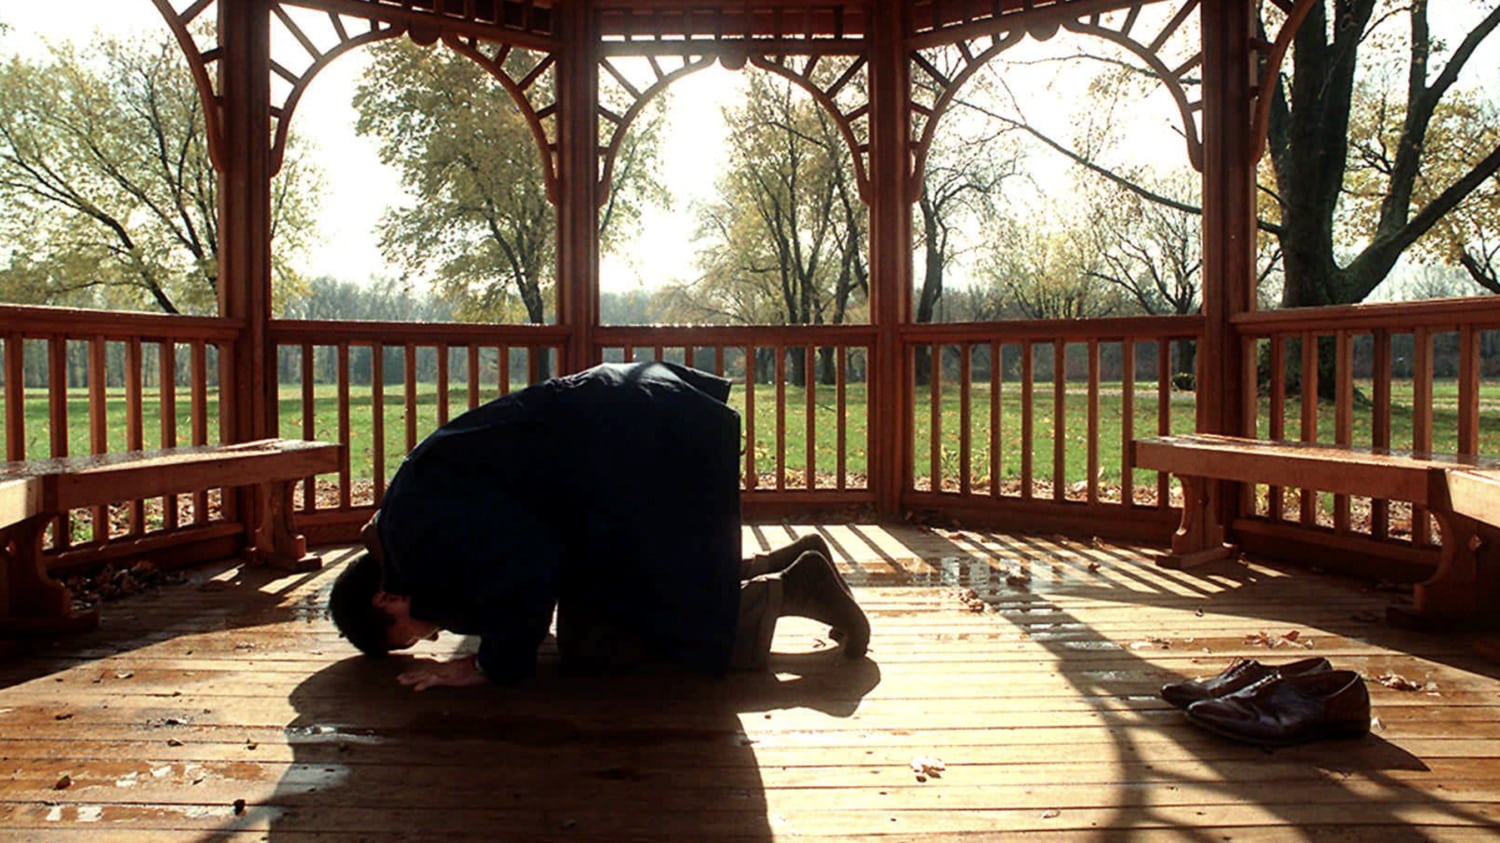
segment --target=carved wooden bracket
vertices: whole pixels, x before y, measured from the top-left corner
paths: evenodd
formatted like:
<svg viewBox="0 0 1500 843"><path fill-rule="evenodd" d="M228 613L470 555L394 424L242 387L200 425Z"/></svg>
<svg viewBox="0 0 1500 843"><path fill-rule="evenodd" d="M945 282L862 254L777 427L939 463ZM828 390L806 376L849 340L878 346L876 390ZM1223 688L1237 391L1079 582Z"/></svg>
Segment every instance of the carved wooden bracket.
<svg viewBox="0 0 1500 843"><path fill-rule="evenodd" d="M429 45L439 40L481 64L510 92L530 125L542 152L549 196L555 197L557 186L556 96L550 73L554 58L545 48L550 43L551 12L528 2L494 3L492 19L479 16L474 6L463 12L425 10L411 3L396 4L379 0L278 0L270 5L270 149L272 173L281 169L292 114L314 76L342 54L363 45L407 34L420 44ZM223 56L217 33L216 0L153 0L184 52L203 104L211 154L217 166L222 144L222 104L216 64ZM509 41L525 42L544 49L515 51L537 57L517 76L511 46L482 38L503 36Z"/></svg>
<svg viewBox="0 0 1500 843"><path fill-rule="evenodd" d="M605 56L600 59L600 95L597 107L600 137L598 174L600 203L605 201L615 159L629 126L652 98L677 79L712 65L716 60L729 70L741 70L746 63L786 78L805 90L833 119L852 154L860 196L869 201L869 108L866 61L863 57L842 54L746 55L746 44L725 40L703 45L700 52L649 54L628 57L639 61L623 61L624 56Z"/></svg>
<svg viewBox="0 0 1500 843"><path fill-rule="evenodd" d="M509 92L519 111L526 120L541 153L543 175L548 198L554 205L559 201L561 153L557 120L558 101L555 75L556 53L514 48L508 44L482 40L471 36L446 34L441 38L446 45L478 63Z"/></svg>
<svg viewBox="0 0 1500 843"><path fill-rule="evenodd" d="M961 86L981 66L1027 35L1046 40L1060 28L1106 40L1135 55L1166 90L1175 104L1190 164L1201 173L1203 162L1201 78L1196 74L1202 63L1201 40L1194 35L1200 0L1186 0L1169 16L1142 16L1145 1L1125 9L1083 14L1070 19L1036 21L1017 12L966 18L927 29L912 40L923 48L910 52L913 79L910 118L913 165L913 201L937 123ZM1316 0L1270 0L1285 16L1273 41L1257 41L1249 45L1256 62L1255 110L1246 126L1263 152L1274 80L1296 31Z"/></svg>
<svg viewBox="0 0 1500 843"><path fill-rule="evenodd" d="M606 202L615 159L631 124L653 97L667 88L673 81L712 65L719 57L712 54L688 55L640 56L640 61L626 62L619 57L603 56L598 63L599 92L596 101L599 141L597 149L596 177L598 181L597 201L601 206ZM732 60L724 59L726 67L732 66ZM647 71L643 74L639 72L643 66Z"/></svg>

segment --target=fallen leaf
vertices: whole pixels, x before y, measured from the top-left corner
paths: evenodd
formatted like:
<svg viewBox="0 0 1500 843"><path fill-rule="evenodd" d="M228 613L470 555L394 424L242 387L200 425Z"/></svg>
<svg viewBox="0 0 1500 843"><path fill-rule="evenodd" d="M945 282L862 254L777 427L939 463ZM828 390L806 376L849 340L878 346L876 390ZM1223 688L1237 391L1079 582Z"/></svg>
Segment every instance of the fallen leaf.
<svg viewBox="0 0 1500 843"><path fill-rule="evenodd" d="M945 763L938 757L926 755L921 755L912 760L910 766L918 782L925 782L928 777L939 778L946 769Z"/></svg>
<svg viewBox="0 0 1500 843"><path fill-rule="evenodd" d="M65 772L58 778L53 786L53 789L58 790L63 790L69 788L72 783L71 776Z"/></svg>
<svg viewBox="0 0 1500 843"><path fill-rule="evenodd" d="M1379 675L1377 681L1381 684L1389 688L1400 691L1412 691L1425 690L1423 685L1396 673L1390 672Z"/></svg>

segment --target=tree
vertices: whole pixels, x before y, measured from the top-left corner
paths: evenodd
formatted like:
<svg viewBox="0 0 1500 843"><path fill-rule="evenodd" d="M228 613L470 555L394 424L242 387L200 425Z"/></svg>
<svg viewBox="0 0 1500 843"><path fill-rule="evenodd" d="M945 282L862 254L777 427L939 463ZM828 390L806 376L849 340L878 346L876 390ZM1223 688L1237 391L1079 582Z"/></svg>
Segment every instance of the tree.
<svg viewBox="0 0 1500 843"><path fill-rule="evenodd" d="M1461 268L1473 284L1490 293L1500 293L1500 174L1493 174L1461 203L1437 222L1432 231L1417 242L1416 249L1421 256L1443 265ZM1482 149L1495 144L1500 130L1500 108L1495 101L1466 94L1453 97L1452 107L1441 112L1429 133L1427 141L1434 164L1425 168L1417 187L1420 202L1431 201L1433 189L1441 189L1443 174L1450 174L1465 161L1478 158ZM1379 161L1378 150L1384 147L1377 138L1366 141L1361 137L1356 142L1370 151L1363 156L1368 160ZM1473 292L1461 284L1446 294L1452 296ZM1438 173L1438 178L1427 176L1431 172Z"/></svg>
<svg viewBox="0 0 1500 843"><path fill-rule="evenodd" d="M1412 0L1405 8L1375 17L1378 0L1340 0L1331 19L1324 4L1315 4L1293 40L1292 72L1277 79L1272 101L1269 141L1281 214L1278 228L1285 268L1283 307L1354 303L1361 301L1385 279L1399 257L1500 169L1500 136L1491 133L1485 147L1473 150L1474 158L1439 167L1427 134L1461 98L1451 97L1462 69L1500 22L1500 4L1481 17L1444 58L1443 44L1432 39L1427 0ZM1381 117L1379 126L1360 133L1380 144L1351 143L1351 115L1357 100L1356 67L1361 60L1398 62L1406 81L1402 90L1368 92L1361 113ZM1361 188L1350 205L1373 208L1373 213L1351 215L1361 228L1340 238L1336 221L1351 184ZM1388 31L1404 16L1406 32Z"/></svg>
<svg viewBox="0 0 1500 843"><path fill-rule="evenodd" d="M200 99L174 40L132 41L100 37L86 57L70 46L54 46L40 62L13 56L0 70L0 199L6 207L0 221L9 254L0 276L0 295L12 301L97 307L154 309L169 313L214 313L217 303L217 179L210 160ZM295 294L299 280L288 264L312 229L316 175L293 146L273 187L274 277L277 298Z"/></svg>
<svg viewBox="0 0 1500 843"><path fill-rule="evenodd" d="M982 279L999 291L1008 311L1026 319L1078 319L1111 315L1121 310L1120 292L1100 280L1097 268L1084 240L1084 226L1032 214L1002 221L993 230L991 244L980 268Z"/></svg>
<svg viewBox="0 0 1500 843"><path fill-rule="evenodd" d="M1289 59L1270 91L1269 156L1259 228L1277 241L1262 253L1279 259L1280 266L1262 267L1261 281L1279 284L1279 304L1285 308L1362 302L1388 275L1398 260L1473 195L1481 195L1500 169L1500 136L1469 104L1459 77L1500 23L1500 3L1487 0L1488 10L1446 3L1444 24L1459 20L1464 28L1450 44L1433 36L1426 0L1332 0L1316 4L1295 34ZM1104 160L1109 132L1087 114L1080 117L1086 127L1077 145L1044 132L1022 117L997 114L1083 167L1153 202L1197 214L1202 209L1151 189ZM1103 66L1089 100L1090 113L1116 114L1123 97L1140 97L1139 80L1155 80L1152 70L1129 59L1082 49L1077 56ZM1483 243L1471 233L1465 242L1477 270L1483 275ZM1275 3L1262 4L1262 36L1274 28ZM1331 371L1319 379L1320 389L1333 390ZM1319 366L1330 370L1333 362L1330 345ZM1462 145L1442 141L1462 137Z"/></svg>
<svg viewBox="0 0 1500 843"><path fill-rule="evenodd" d="M1175 207L1147 201L1139 194L1115 189L1113 184L1094 182L1092 190L1085 190L1088 211L1081 236L1090 257L1083 272L1118 289L1144 313L1156 315L1197 313L1201 307L1202 259L1201 218ZM1135 180L1150 184L1153 192L1175 196L1190 196L1196 192L1196 185L1187 174L1180 174L1155 184L1153 177L1142 175ZM1195 369L1195 344L1185 342L1176 344L1177 356L1174 372L1191 376Z"/></svg>
<svg viewBox="0 0 1500 843"><path fill-rule="evenodd" d="M724 108L731 143L730 162L719 183L720 199L704 209L699 233L701 282L673 290L673 313L701 320L781 324L841 324L856 318L868 296L868 215L858 195L850 154L831 116L787 81L769 74L751 73L742 105ZM825 350L819 367L825 380L832 377L832 356ZM801 382L803 361L800 355L792 356L793 377Z"/></svg>
<svg viewBox="0 0 1500 843"><path fill-rule="evenodd" d="M373 60L354 96L358 133L377 139L381 160L397 169L408 193L420 200L390 211L380 224L381 245L388 259L411 276L431 274L437 291L463 320L547 322L556 308L551 292L556 272L556 213L547 197L538 148L526 120L507 91L475 61L447 49L430 50L401 39L373 46ZM605 241L638 212L637 196L654 188L654 134L648 124L635 130L616 161L615 176L602 216L601 238ZM537 58L526 50L511 50L505 60L507 70L520 77L530 70Z"/></svg>

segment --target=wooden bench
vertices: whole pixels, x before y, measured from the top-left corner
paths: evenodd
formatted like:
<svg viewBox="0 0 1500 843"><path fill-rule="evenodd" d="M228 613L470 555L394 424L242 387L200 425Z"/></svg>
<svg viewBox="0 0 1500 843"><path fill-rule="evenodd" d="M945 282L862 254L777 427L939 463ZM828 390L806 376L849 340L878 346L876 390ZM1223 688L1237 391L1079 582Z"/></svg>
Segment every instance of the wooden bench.
<svg viewBox="0 0 1500 843"><path fill-rule="evenodd" d="M0 464L0 635L43 634L88 630L97 624L97 611L75 612L67 588L48 574L41 546L48 521L73 509L223 487L255 489L257 524L246 540L251 560L291 570L311 570L321 566L321 558L307 552L305 540L292 530L292 487L298 479L338 470L341 450L336 443L271 439L231 445L197 446L25 461Z"/></svg>
<svg viewBox="0 0 1500 843"><path fill-rule="evenodd" d="M1454 626L1486 621L1500 592L1500 569L1491 554L1500 540L1500 459L1414 453L1359 447L1198 434L1134 440L1133 463L1138 467L1170 472L1181 480L1184 498L1182 519L1172 541L1172 554L1161 562L1167 567L1189 567L1238 552L1215 517L1218 481L1318 490L1322 492L1410 502L1434 515L1443 538L1438 563L1433 575L1415 586L1413 610L1392 609L1391 620L1405 625Z"/></svg>

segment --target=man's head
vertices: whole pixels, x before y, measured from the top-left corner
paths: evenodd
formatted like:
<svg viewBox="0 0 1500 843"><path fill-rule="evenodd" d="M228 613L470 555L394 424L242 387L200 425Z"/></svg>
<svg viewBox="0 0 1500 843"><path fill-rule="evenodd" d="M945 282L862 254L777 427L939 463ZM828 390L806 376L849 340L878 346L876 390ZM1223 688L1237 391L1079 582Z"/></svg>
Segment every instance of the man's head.
<svg viewBox="0 0 1500 843"><path fill-rule="evenodd" d="M360 650L369 656L382 656L393 650L411 647L421 640L436 640L439 630L435 624L411 617L409 597L388 592L383 589L383 570L378 560L366 552L353 560L335 581L330 598L329 609L335 623L343 635Z"/></svg>
<svg viewBox="0 0 1500 843"><path fill-rule="evenodd" d="M377 595L382 594L383 572L378 561L370 553L363 553L354 559L336 579L330 595L329 610L335 624L343 636L364 653L371 656L383 656L392 649L388 634L396 620L377 603Z"/></svg>

